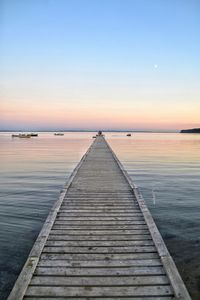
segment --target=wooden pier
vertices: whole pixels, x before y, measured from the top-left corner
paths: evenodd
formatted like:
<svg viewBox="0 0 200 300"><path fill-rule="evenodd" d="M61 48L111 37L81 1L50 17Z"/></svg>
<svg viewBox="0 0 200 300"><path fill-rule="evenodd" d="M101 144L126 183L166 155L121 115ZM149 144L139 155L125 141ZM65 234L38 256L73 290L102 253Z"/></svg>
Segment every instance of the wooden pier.
<svg viewBox="0 0 200 300"><path fill-rule="evenodd" d="M103 136L98 136L95 140L75 169L50 213L14 286L8 300L37 300L86 299L121 299L148 300L191 299L147 207L140 193L131 180Z"/></svg>

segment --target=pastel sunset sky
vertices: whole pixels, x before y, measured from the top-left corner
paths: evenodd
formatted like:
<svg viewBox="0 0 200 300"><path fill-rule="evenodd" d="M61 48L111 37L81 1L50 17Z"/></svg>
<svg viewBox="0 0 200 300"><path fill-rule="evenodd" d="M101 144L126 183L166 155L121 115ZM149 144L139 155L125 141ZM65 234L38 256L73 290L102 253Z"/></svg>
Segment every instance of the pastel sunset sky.
<svg viewBox="0 0 200 300"><path fill-rule="evenodd" d="M0 54L1 75L0 129L31 129L35 130L66 129L176 130L187 128L200 127L200 0L35 0L0 0L0 39L1 43Z"/></svg>

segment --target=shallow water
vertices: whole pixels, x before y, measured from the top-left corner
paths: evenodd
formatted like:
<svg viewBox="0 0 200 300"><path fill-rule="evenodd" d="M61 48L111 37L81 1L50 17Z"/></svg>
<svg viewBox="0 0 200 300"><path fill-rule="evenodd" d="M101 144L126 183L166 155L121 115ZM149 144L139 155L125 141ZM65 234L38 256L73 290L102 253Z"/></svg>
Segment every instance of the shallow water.
<svg viewBox="0 0 200 300"><path fill-rule="evenodd" d="M139 186L169 249L194 299L200 299L200 288L199 284L200 274L200 261L199 257L200 233L200 135L186 134L170 134L136 133L127 138L125 133L107 133L106 137L119 158L135 182ZM0 201L0 287L1 300L6 299L9 292L18 275L51 207L59 195L59 191L73 169L92 142L93 133L67 133L63 136L55 136L51 133L39 133L39 137L28 139L11 138L11 133L0 133L0 145L1 173L0 184L1 188Z"/></svg>

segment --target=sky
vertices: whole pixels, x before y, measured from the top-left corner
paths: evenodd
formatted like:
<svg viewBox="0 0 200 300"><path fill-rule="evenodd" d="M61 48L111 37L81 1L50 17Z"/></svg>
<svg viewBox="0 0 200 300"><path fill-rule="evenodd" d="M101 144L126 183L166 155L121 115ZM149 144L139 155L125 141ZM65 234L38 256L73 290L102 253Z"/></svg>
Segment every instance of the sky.
<svg viewBox="0 0 200 300"><path fill-rule="evenodd" d="M152 130L179 130L183 128L200 127L200 0L35 0L0 0L0 82L1 86L0 99L0 129L28 130L81 129Z"/></svg>

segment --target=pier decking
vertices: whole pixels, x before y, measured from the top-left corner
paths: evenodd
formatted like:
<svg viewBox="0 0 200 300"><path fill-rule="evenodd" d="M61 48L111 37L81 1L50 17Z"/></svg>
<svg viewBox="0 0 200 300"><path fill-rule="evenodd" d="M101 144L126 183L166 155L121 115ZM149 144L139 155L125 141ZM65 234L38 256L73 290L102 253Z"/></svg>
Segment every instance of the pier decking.
<svg viewBox="0 0 200 300"><path fill-rule="evenodd" d="M191 299L170 255L138 189L134 185L119 161L105 140L103 136L98 136L75 169L50 213L44 225L21 273L8 299L13 300L34 300L89 299L144 299L148 300Z"/></svg>

